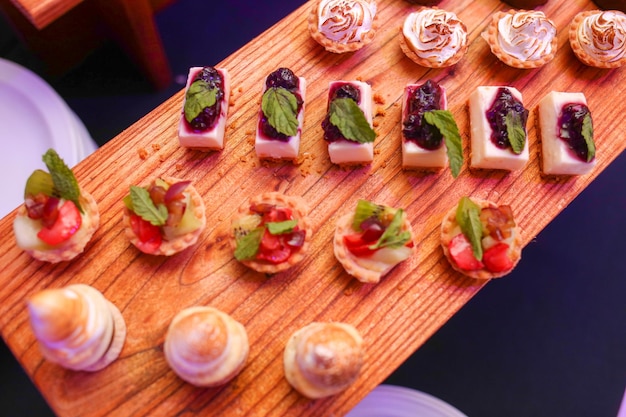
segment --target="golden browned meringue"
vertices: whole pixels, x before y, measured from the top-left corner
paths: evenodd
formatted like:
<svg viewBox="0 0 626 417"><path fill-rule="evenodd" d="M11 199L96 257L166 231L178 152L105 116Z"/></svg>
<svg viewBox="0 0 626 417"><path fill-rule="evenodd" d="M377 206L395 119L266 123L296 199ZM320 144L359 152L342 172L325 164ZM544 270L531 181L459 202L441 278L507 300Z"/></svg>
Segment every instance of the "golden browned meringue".
<svg viewBox="0 0 626 417"><path fill-rule="evenodd" d="M577 14L569 27L569 39L571 47L579 60L587 65L602 68L617 68L626 63L626 14L620 11L606 11L592 10Z"/></svg>
<svg viewBox="0 0 626 417"><path fill-rule="evenodd" d="M47 289L35 294L27 302L31 326L38 341L43 356L50 361L72 370L97 371L107 366L119 356L126 336L126 326L120 311L93 287L83 284L74 284L60 289Z"/></svg>
<svg viewBox="0 0 626 417"><path fill-rule="evenodd" d="M286 379L295 389L308 398L314 399L334 395L346 389L358 378L363 362L363 341L358 331L351 325L343 323L324 323L314 322L298 330L290 337L284 352L284 369Z"/></svg>
<svg viewBox="0 0 626 417"><path fill-rule="evenodd" d="M493 54L504 63L512 67L524 69L536 68L544 65L553 59L556 53L558 40L556 35L557 31L553 22L540 11L512 10L506 12L499 12L494 14L490 23L486 30L482 35L489 45Z"/></svg>
<svg viewBox="0 0 626 417"><path fill-rule="evenodd" d="M467 38L467 29L463 22L453 13L433 7L431 8L423 7L407 16L401 29L400 44L404 53L415 62L426 67L437 68L450 66L455 64L464 56L468 49Z"/></svg>
<svg viewBox="0 0 626 417"><path fill-rule="evenodd" d="M245 364L249 351L249 344L247 334L244 326L225 313L213 307L196 306L183 310L176 315L169 326L165 339L164 348L165 357L172 370L182 379L194 385L206 387L222 385L234 378L241 370Z"/></svg>
<svg viewBox="0 0 626 417"><path fill-rule="evenodd" d="M308 27L313 39L330 52L339 53L356 51L372 41L376 32L376 16L377 8L375 0L321 0L313 4L308 20Z"/></svg>

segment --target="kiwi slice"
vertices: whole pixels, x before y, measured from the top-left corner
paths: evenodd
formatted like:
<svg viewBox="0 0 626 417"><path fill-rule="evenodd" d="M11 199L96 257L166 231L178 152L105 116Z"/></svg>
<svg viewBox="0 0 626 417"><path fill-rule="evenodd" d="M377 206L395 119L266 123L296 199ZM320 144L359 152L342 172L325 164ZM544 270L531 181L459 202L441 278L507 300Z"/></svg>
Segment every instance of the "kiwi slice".
<svg viewBox="0 0 626 417"><path fill-rule="evenodd" d="M33 172L29 177L26 183L24 194L24 198L27 198L29 196L34 196L41 193L48 196L55 196L55 190L54 183L52 177L49 173L39 169Z"/></svg>
<svg viewBox="0 0 626 417"><path fill-rule="evenodd" d="M235 238L239 239L245 236L252 230L256 228L260 225L262 221L262 217L257 214L249 214L236 219L232 223L232 228Z"/></svg>

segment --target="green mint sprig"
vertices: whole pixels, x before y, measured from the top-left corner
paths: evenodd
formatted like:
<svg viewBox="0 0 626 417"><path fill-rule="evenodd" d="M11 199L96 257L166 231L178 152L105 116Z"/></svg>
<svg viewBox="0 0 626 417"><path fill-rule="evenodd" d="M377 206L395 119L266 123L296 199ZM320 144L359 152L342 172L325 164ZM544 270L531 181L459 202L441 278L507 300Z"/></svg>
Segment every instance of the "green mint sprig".
<svg viewBox="0 0 626 417"><path fill-rule="evenodd" d="M292 232L296 226L298 221L294 219L293 220L289 220L278 222L269 222L265 224L270 234L274 235L278 235Z"/></svg>
<svg viewBox="0 0 626 417"><path fill-rule="evenodd" d="M370 246L370 249L374 250L386 247L395 248L403 246L410 240L411 236L409 231L402 231L404 212L402 209L398 209L395 214L391 222L387 227L376 243Z"/></svg>
<svg viewBox="0 0 626 417"><path fill-rule="evenodd" d="M76 179L72 171L54 149L48 149L42 158L51 175L54 186L55 192L62 198L73 202L82 214L83 210L79 202L80 194L80 190Z"/></svg>
<svg viewBox="0 0 626 417"><path fill-rule="evenodd" d="M462 197L457 207L456 216L456 220L460 227L462 232L471 244L473 253L475 258L480 261L483 257L482 238L482 224L480 220L480 216L481 208L468 197Z"/></svg>
<svg viewBox="0 0 626 417"><path fill-rule="evenodd" d="M526 133L525 128L523 124L522 119L519 113L514 111L509 111L505 117L505 122L507 130L507 134L512 151L517 155L521 154L524 149L526 140Z"/></svg>
<svg viewBox="0 0 626 417"><path fill-rule="evenodd" d="M205 108L214 106L217 101L217 97L218 89L214 86L208 85L210 84L203 80L195 80L190 86L187 92L184 107L184 115L187 122L191 123Z"/></svg>
<svg viewBox="0 0 626 417"><path fill-rule="evenodd" d="M253 229L237 240L234 255L238 261L254 259L257 254L258 253L261 241L265 232L265 227L261 226Z"/></svg>
<svg viewBox="0 0 626 417"><path fill-rule="evenodd" d="M437 128L443 137L447 152L450 168L453 178L457 178L464 162L461 137L458 127L451 112L447 110L432 110L424 113L425 120L428 124Z"/></svg>
<svg viewBox="0 0 626 417"><path fill-rule="evenodd" d="M164 226L168 217L167 207L163 204L155 205L150 196L149 192L145 188L132 185L130 187L130 198L132 206L132 211L146 221L147 221L156 226Z"/></svg>
<svg viewBox="0 0 626 417"><path fill-rule="evenodd" d="M362 110L352 98L338 98L331 101L329 110L330 114L330 123L338 128L345 139L359 143L367 143L374 142L376 137L376 133L370 125L365 116Z"/></svg>
<svg viewBox="0 0 626 417"><path fill-rule="evenodd" d="M593 125L591 115L590 113L587 113L583 120L582 129L581 133L585 141L587 148L587 157L586 162L590 162L595 157L596 149L594 139Z"/></svg>
<svg viewBox="0 0 626 417"><path fill-rule="evenodd" d="M299 123L297 117L298 103L295 94L283 87L271 87L265 91L262 97L262 110L269 123L277 132L290 136L295 136L298 131Z"/></svg>

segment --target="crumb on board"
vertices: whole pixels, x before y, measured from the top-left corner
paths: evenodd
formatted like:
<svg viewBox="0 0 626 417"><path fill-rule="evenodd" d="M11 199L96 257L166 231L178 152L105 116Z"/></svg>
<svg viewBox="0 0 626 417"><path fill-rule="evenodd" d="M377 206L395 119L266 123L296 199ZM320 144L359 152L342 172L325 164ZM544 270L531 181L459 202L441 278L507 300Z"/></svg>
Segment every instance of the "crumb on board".
<svg viewBox="0 0 626 417"><path fill-rule="evenodd" d="M142 148L138 149L138 154L140 158L140 159L144 160L148 157L148 153L146 149L145 148Z"/></svg>
<svg viewBox="0 0 626 417"><path fill-rule="evenodd" d="M384 117L386 114L386 110L382 107L377 107L375 117L380 117L378 116Z"/></svg>
<svg viewBox="0 0 626 417"><path fill-rule="evenodd" d="M161 162L165 162L167 160L167 156L166 156L163 154L159 154L159 161Z"/></svg>
<svg viewBox="0 0 626 417"><path fill-rule="evenodd" d="M381 105L385 104L385 102L384 98L381 94L377 93L373 95L373 99L375 103Z"/></svg>
<svg viewBox="0 0 626 417"><path fill-rule="evenodd" d="M175 166L176 171L181 171L183 168L184 167L182 163L177 163Z"/></svg>
<svg viewBox="0 0 626 417"><path fill-rule="evenodd" d="M380 122L378 120L374 120L372 124L375 128L380 126Z"/></svg>
<svg viewBox="0 0 626 417"><path fill-rule="evenodd" d="M161 145L157 143L155 143L151 145L153 150L155 151L159 151L161 149Z"/></svg>

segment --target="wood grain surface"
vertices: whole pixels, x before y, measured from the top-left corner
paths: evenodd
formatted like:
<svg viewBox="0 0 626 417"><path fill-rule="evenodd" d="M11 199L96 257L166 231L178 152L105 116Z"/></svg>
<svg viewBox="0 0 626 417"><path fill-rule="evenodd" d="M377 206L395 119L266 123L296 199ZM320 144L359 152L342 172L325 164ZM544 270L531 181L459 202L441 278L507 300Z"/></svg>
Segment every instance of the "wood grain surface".
<svg viewBox="0 0 626 417"><path fill-rule="evenodd" d="M14 5L22 12L37 29L42 29L51 24L70 10L83 1L84 0L11 0Z"/></svg>
<svg viewBox="0 0 626 417"><path fill-rule="evenodd" d="M560 45L555 60L538 70L515 70L498 62L480 35L492 13L509 8L498 0L442 0L440 7L456 12L468 28L471 45L465 58L453 68L434 71L417 66L402 54L398 41L399 26L414 6L404 0L378 1L381 27L373 43L359 52L342 56L327 53L310 38L305 25L311 3L307 3L221 63L200 62L196 64L225 66L232 75L233 92L224 151L207 153L179 148L176 129L181 110L182 90L75 167L81 186L95 195L103 222L83 255L68 263L53 265L36 262L20 251L11 240L13 213L0 221L0 233L7 237L0 245L0 328L4 339L58 416L114 416L231 415L312 416L345 414L419 347L486 284L455 273L444 258L439 244L439 226L444 213L464 194L512 205L527 244L625 149L623 116L626 106L616 87L626 82L624 69L608 71L586 67L577 61L567 41L567 26L577 12L595 7L587 0L551 1L542 9L556 23ZM449 106L462 132L466 161L469 154L469 129L467 97L479 85L511 85L520 90L531 113L529 122L530 162L522 172L470 171L466 163L455 181L448 171L428 175L402 171L400 148L400 100L405 84L433 78L447 87ZM38 290L80 282L93 285L122 310L129 334L119 360L96 374L68 371L43 360L29 325L24 300ZM250 271L234 260L228 242L229 224L238 207L251 196L273 189L304 197L310 205L314 234L309 257L290 271L271 277ZM249 362L237 378L221 388L197 389L181 381L167 367L162 350L166 328L179 309L195 305L210 305L224 310L246 326L251 344ZM196 246L168 259L141 254L125 238L122 228L122 199L131 184L145 184L159 174L191 179L205 200L209 223ZM419 240L417 255L399 266L377 285L363 285L346 274L334 257L331 245L335 220L353 207L359 197L406 209ZM290 388L283 375L282 358L284 345L292 332L313 321L343 321L355 325L366 341L365 365L356 384L337 396L311 402ZM536 104L550 90L585 92L594 117L598 165L590 175L546 180L539 174L539 143L534 125ZM329 162L320 124L326 110L326 95L330 80L366 80L381 99L377 105L375 159L370 166L342 170ZM306 117L300 163L259 163L253 150L253 136L264 76L282 65L307 78Z"/></svg>

